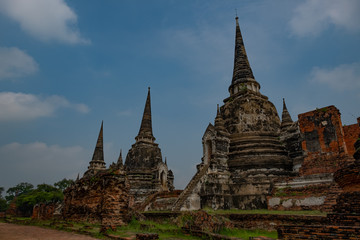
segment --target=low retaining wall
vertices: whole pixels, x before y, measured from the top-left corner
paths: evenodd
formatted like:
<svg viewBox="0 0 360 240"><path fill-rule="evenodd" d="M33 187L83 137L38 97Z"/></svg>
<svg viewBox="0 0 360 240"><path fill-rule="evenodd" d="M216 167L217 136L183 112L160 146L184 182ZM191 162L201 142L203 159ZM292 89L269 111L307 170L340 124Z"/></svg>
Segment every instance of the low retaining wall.
<svg viewBox="0 0 360 240"><path fill-rule="evenodd" d="M233 222L236 227L244 229L262 229L271 231L276 230L278 226L291 224L298 225L324 225L329 224L329 219L325 216L316 216L294 215L286 215L264 214L215 214L221 216L227 218ZM143 214L147 219L155 221L160 221L167 218L175 218L179 216L182 212L144 212Z"/></svg>
<svg viewBox="0 0 360 240"><path fill-rule="evenodd" d="M145 212L141 213L146 217L146 219L154 221L160 221L164 219L174 218L178 217L181 213L180 211L176 212L165 211L163 212Z"/></svg>
<svg viewBox="0 0 360 240"><path fill-rule="evenodd" d="M296 225L298 226L292 225L293 226L284 225L277 228L278 234L278 238L287 240L308 239L337 239L335 240L344 239L359 239L360 233L360 227L350 226L320 226Z"/></svg>
<svg viewBox="0 0 360 240"><path fill-rule="evenodd" d="M324 216L315 216L293 215L286 215L264 214L220 214L223 216L231 220L238 228L247 229L261 229L268 230L272 231L277 229L277 227L285 224L287 225L291 224L298 225L317 225L328 224L328 219Z"/></svg>

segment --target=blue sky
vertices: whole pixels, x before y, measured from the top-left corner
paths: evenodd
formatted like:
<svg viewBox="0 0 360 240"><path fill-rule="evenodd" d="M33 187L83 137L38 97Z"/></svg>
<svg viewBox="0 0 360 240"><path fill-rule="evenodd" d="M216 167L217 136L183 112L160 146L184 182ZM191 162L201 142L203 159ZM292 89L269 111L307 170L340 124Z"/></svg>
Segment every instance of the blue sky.
<svg viewBox="0 0 360 240"><path fill-rule="evenodd" d="M287 106L294 120L298 114L334 104L341 111L343 124L353 124L360 115L359 101L360 79L360 0L307 0L301 1L273 0L184 1L166 0L141 1L49 0L0 0L0 186L11 187L22 181L34 183L53 183L64 178L73 178L85 172L92 155L101 122L104 119L105 160L107 165L116 160L120 150L126 155L139 129L147 92L147 86L151 87L153 126L154 136L175 175L175 187L183 188L195 172L195 165L200 163L202 154L201 138L209 122L213 122L216 112L216 104L222 104L222 100L227 97L232 75L236 8L248 56L256 79L261 85L261 92L275 104L280 115L282 110L282 98L286 98Z"/></svg>

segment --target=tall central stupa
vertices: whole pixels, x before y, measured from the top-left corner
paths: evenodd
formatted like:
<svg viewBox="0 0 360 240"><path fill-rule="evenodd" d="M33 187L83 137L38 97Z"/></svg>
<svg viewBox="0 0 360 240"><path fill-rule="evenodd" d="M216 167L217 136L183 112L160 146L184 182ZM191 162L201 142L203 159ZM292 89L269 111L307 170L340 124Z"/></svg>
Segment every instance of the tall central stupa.
<svg viewBox="0 0 360 240"><path fill-rule="evenodd" d="M226 129L230 135L230 144L228 165L230 170L243 172L249 169L265 169L275 171L280 173L285 170L291 170L291 165L287 156L288 155L284 148L279 141L281 123L276 109L272 102L265 96L260 93L260 84L256 81L249 63L239 25L237 17L236 19L236 35L235 46L234 67L232 81L229 89L230 97L226 98L220 112Z"/></svg>
<svg viewBox="0 0 360 240"><path fill-rule="evenodd" d="M224 100L224 105L219 108L213 125L209 124L203 136L203 144L204 154L201 163L197 166L198 171L180 196L173 208L175 210L183 210L210 207L214 209L223 208L236 208L243 209L266 208L266 198L271 192L274 183L284 177L291 175L292 169L292 162L285 148L280 142L280 131L281 123L275 106L265 96L260 93L260 84L256 81L248 60L237 17L236 24L235 49L233 75L229 90L230 96Z"/></svg>

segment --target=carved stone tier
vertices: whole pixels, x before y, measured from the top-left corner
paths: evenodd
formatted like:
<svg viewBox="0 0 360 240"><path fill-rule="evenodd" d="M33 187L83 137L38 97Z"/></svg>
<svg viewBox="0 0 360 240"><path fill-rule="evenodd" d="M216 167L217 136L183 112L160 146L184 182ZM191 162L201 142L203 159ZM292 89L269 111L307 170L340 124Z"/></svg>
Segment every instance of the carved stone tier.
<svg viewBox="0 0 360 240"><path fill-rule="evenodd" d="M228 160L229 169L233 171L237 169L245 170L250 169L267 169L276 168L285 171L284 174L292 168L292 164L287 152L284 147L280 142L280 121L275 106L270 102L266 96L246 90L242 93L224 100L225 105L221 107L222 116L225 127L230 134L229 162Z"/></svg>

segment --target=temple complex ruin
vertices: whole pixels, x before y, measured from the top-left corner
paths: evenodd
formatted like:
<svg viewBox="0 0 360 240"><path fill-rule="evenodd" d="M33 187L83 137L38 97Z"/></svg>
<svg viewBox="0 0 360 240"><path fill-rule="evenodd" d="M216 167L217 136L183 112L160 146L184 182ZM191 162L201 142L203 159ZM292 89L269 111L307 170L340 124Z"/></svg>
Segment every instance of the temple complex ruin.
<svg viewBox="0 0 360 240"><path fill-rule="evenodd" d="M172 210L193 210L208 207L215 209L260 209L264 208L284 210L301 210L308 209L330 211L341 191L333 176L336 171L345 163L353 160L352 155L355 151L353 146L360 133L360 128L358 124L343 126L341 122L341 114L336 107L330 106L299 115L298 121L293 121L283 99L283 109L281 121L274 105L260 91L260 84L256 81L249 63L238 21L236 16L236 27L234 65L232 81L229 87L229 97L224 100L224 105L218 108L214 124L209 124L202 138L203 148L203 156L194 176L179 197L173 206Z"/></svg>
<svg viewBox="0 0 360 240"><path fill-rule="evenodd" d="M64 193L65 196L62 214L65 219L78 221L97 222L101 223L104 227L109 226L117 226L125 224L129 219L129 209L136 209L148 197L159 192L168 192L174 189L173 184L174 177L172 171L168 169L166 159L163 162L160 148L155 141L152 131L150 88L149 88L140 129L135 142L129 151L124 165L123 163L121 150L117 162L112 164L107 168L104 160L103 141L103 123L102 123L92 159L89 164L88 170L84 174L82 178L78 178L73 185L66 189Z"/></svg>
<svg viewBox="0 0 360 240"><path fill-rule="evenodd" d="M229 95L223 102L223 106L218 106L214 123L208 125L202 138L203 156L195 174L183 191L174 189L174 175L167 165L167 159L163 160L159 146L155 141L152 129L151 102L149 87L139 132L123 163L121 151L117 162L106 169L103 150L103 122L92 159L84 176L76 181L74 186L67 189L65 201L65 215L70 216L75 213L76 218L82 219L86 216L103 216L108 208L93 209L96 201L107 202L103 198L109 194L109 199L116 199L112 204L100 206L118 206L123 214L127 208L134 208L141 211L152 210L195 210L204 208L221 209L255 209L288 210L318 210L331 212L343 190L334 177L334 173L353 160L352 156L355 152L354 144L360 134L360 118L356 119L359 123L347 126L342 125L340 111L334 106L329 106L298 115L298 120L294 122L287 108L284 98L281 120L273 103L260 92L260 83L256 81L247 56L237 17L236 19L234 65L232 80L228 89ZM83 209L79 209L80 198L93 198ZM100 185L107 181L112 185ZM91 210L84 210L87 206Z"/></svg>

